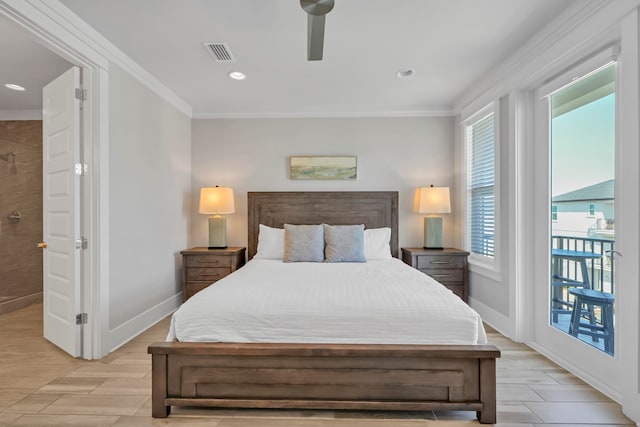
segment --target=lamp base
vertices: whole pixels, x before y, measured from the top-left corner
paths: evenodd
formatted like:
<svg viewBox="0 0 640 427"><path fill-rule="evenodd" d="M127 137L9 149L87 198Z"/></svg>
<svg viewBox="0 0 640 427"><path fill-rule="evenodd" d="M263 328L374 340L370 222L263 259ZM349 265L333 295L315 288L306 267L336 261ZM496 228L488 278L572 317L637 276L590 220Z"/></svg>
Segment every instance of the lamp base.
<svg viewBox="0 0 640 427"><path fill-rule="evenodd" d="M217 246L213 247L208 247L207 249L211 250L214 249L225 249L228 247L226 246Z"/></svg>
<svg viewBox="0 0 640 427"><path fill-rule="evenodd" d="M226 218L218 215L217 216L209 217L209 242L208 249L221 248L227 248L226 239Z"/></svg>
<svg viewBox="0 0 640 427"><path fill-rule="evenodd" d="M423 249L436 250L444 250L444 247L431 247L423 246Z"/></svg>
<svg viewBox="0 0 640 427"><path fill-rule="evenodd" d="M424 218L424 249L443 249L442 217L434 216L428 216Z"/></svg>

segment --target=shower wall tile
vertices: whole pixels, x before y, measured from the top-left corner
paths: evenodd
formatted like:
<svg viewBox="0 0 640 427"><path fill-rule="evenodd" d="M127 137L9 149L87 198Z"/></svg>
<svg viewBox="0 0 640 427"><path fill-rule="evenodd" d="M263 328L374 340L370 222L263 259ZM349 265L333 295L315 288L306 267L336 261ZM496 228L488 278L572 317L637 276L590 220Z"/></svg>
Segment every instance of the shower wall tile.
<svg viewBox="0 0 640 427"><path fill-rule="evenodd" d="M42 251L35 246L42 238L42 121L0 121L0 154L15 152L15 162L0 160L0 313L7 311L11 307L16 307L15 303L17 299L42 292ZM7 217L14 209L22 214L21 221L14 223L10 222Z"/></svg>

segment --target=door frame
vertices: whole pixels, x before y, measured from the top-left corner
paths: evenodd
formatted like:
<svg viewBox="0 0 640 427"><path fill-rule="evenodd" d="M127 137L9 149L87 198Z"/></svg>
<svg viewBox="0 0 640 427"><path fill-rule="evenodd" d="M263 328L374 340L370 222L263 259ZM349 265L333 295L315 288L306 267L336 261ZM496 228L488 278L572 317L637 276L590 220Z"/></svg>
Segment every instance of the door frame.
<svg viewBox="0 0 640 427"><path fill-rule="evenodd" d="M618 307L622 306L622 310L618 309L618 330L621 365L625 371L625 377L622 385L623 396L622 400L623 412L635 421L640 420L640 386L638 361L640 356L638 331L640 327L640 316L638 309L640 302L640 291L636 283L640 275L640 202L640 194L637 190L640 174L637 165L640 160L640 148L637 142L640 141L640 82L638 76L640 76L640 11L636 8L621 20L621 34L623 49L620 59L619 85L620 93L618 97L619 113L619 122L618 137L620 141L635 141L621 145L618 161L620 179L616 181L616 193L625 193L624 210L616 215L616 221L625 231L625 236L630 236L616 243L617 249L623 253L624 258L616 272L619 281L635 279L632 286L621 287L617 292Z"/></svg>
<svg viewBox="0 0 640 427"><path fill-rule="evenodd" d="M534 217L532 234L534 267L532 285L535 310L533 314L533 341L529 345L598 389L616 401L620 402L622 394L621 386L623 378L618 322L616 326L615 354L611 356L585 343L581 342L549 324L549 296L551 231L550 206L550 170L551 150L549 114L548 94L570 82L577 76L582 76L604 65L617 57L619 49L614 45L582 61L540 87L535 96L535 144L533 156L535 180L533 210ZM620 65L618 63L616 81L616 125L615 158L616 194L615 206L616 218L622 212L618 189L622 164L620 154L621 146L619 131L621 126L619 94L621 90L619 83L620 79ZM626 311L617 297L615 307L617 317L620 312ZM617 223L616 241L623 236ZM577 359L571 355L581 355ZM618 282L623 278L617 275ZM620 287L616 287L617 294Z"/></svg>
<svg viewBox="0 0 640 427"><path fill-rule="evenodd" d="M88 248L81 253L81 310L88 314L88 322L85 326L82 351L83 359L95 359L104 356L108 351L103 344L108 321L108 278L108 185L108 78L109 60L91 48L75 33L68 30L69 24L42 0L0 0L0 13L28 31L42 45L81 69L82 86L88 94L81 111L81 146L82 162L87 165L87 174L82 177L80 214L82 234L88 240Z"/></svg>

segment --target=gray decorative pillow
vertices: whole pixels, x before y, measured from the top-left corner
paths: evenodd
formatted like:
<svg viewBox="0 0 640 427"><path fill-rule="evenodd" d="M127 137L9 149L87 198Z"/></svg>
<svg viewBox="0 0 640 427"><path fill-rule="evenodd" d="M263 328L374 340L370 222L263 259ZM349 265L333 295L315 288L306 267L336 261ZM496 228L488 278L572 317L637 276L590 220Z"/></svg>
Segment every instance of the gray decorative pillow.
<svg viewBox="0 0 640 427"><path fill-rule="evenodd" d="M323 225L298 225L284 224L284 262L323 262L324 258L324 248Z"/></svg>
<svg viewBox="0 0 640 427"><path fill-rule="evenodd" d="M325 262L366 262L364 250L364 225L343 225L333 226L324 224L325 254Z"/></svg>

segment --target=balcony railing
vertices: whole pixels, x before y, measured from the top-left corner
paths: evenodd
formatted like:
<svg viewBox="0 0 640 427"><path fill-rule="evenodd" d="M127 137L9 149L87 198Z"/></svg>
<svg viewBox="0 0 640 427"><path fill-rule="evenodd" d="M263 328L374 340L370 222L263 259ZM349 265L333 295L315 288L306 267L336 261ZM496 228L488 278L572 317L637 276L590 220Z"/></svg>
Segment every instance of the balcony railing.
<svg viewBox="0 0 640 427"><path fill-rule="evenodd" d="M552 237L552 249L561 249L592 253L600 255L600 257L588 261L587 266L592 289L600 291L614 294L615 273L614 269L615 241L606 239L576 237L570 236L561 236L557 235ZM578 262L567 261L563 270L568 278L575 280L583 280L581 276L581 267Z"/></svg>
<svg viewBox="0 0 640 427"><path fill-rule="evenodd" d="M611 355L614 355L613 344L613 318L613 306L589 304L584 299L578 308L573 294L570 290L573 287L583 287L603 292L602 297L608 296L611 300L614 293L615 273L615 243L613 239L554 235L552 239L552 270L550 280L550 321L551 325L572 336ZM575 329L576 313L578 317L579 326Z"/></svg>

